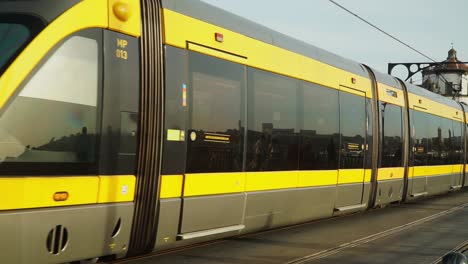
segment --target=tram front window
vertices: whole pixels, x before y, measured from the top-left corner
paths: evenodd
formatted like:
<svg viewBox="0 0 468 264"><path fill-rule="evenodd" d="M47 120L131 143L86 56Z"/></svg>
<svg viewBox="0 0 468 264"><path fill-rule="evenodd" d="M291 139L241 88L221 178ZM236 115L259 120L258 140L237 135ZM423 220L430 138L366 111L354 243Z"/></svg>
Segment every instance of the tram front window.
<svg viewBox="0 0 468 264"><path fill-rule="evenodd" d="M50 51L43 61L34 69L23 84L18 89L17 94L0 110L0 173L29 173L36 173L31 168L40 167L42 171L52 171L57 164L55 171L65 172L69 167L79 171L78 166L70 166L70 164L81 164L83 168L83 173L87 173L88 165L94 164L96 156L98 109L98 91L101 83L99 75L101 66L100 53L100 31L91 30L80 32L67 38ZM45 165L36 165L40 163Z"/></svg>

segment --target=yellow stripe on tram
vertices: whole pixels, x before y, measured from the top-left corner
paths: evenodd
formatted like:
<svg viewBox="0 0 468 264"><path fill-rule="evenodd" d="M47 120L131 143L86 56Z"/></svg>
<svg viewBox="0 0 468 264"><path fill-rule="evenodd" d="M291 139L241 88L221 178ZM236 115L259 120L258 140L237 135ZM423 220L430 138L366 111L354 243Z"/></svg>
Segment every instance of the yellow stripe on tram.
<svg viewBox="0 0 468 264"><path fill-rule="evenodd" d="M209 173L203 174L185 174L184 191L183 196L193 196L204 195L223 194L243 192L245 188L245 173Z"/></svg>
<svg viewBox="0 0 468 264"><path fill-rule="evenodd" d="M298 179L298 171L276 171L274 172L251 172L247 173L246 178L246 186L245 191L247 192L268 190L283 189L289 188L293 188L297 187Z"/></svg>
<svg viewBox="0 0 468 264"><path fill-rule="evenodd" d="M440 103L436 102L425 97L410 93L408 93L409 101L409 107L412 109L446 118L460 122L463 122L463 110L459 109Z"/></svg>
<svg viewBox="0 0 468 264"><path fill-rule="evenodd" d="M92 176L60 177L18 177L0 178L0 185L4 189L0 194L0 210L7 210L37 208L51 207L105 203L130 202L134 200L135 186L135 176L131 175L114 175L110 176Z"/></svg>
<svg viewBox="0 0 468 264"><path fill-rule="evenodd" d="M180 197L182 196L183 180L183 175L163 175L161 178L160 194L160 198L162 199L167 198L173 198Z"/></svg>
<svg viewBox="0 0 468 264"><path fill-rule="evenodd" d="M136 177L133 175L125 175L117 176L114 175L110 176L99 176L99 188L98 199L97 203L105 203L126 202L130 202L134 200L135 189L136 181Z"/></svg>
<svg viewBox="0 0 468 264"><path fill-rule="evenodd" d="M246 36L206 22L166 9L163 10L164 24L164 40L166 44L184 49L188 49L208 55L284 75L316 83L330 88L339 89L341 85L363 92L358 95L363 96L372 97L372 85L369 79L326 64L310 58ZM218 42L215 38L215 33L222 33L224 36L224 42Z"/></svg>
<svg viewBox="0 0 468 264"><path fill-rule="evenodd" d="M333 186L339 184L346 184L370 182L371 178L371 169L347 169L345 170L328 170L306 171L280 171L258 172L220 173L204 173L180 175L163 175L161 178L160 199L165 199L170 198L199 196L262 191L298 188L318 187L325 186Z"/></svg>
<svg viewBox="0 0 468 264"><path fill-rule="evenodd" d="M36 178L0 178L0 184L3 190L0 194L0 210L24 209L29 208L51 207L72 205L89 204L97 203L97 196L99 188L99 177L38 177ZM53 196L59 194L65 200L56 201Z"/></svg>
<svg viewBox="0 0 468 264"><path fill-rule="evenodd" d="M405 105L405 101L404 94L403 90L399 89L380 83L378 83L379 99L380 101L389 103L402 107L406 106Z"/></svg>
<svg viewBox="0 0 468 264"><path fill-rule="evenodd" d="M454 165L438 165L436 166L418 166L412 167L413 169L412 177L416 177L432 176L439 175L444 175L453 173L454 169ZM463 166L461 165L455 165L455 169L459 166Z"/></svg>
<svg viewBox="0 0 468 264"><path fill-rule="evenodd" d="M336 185L338 180L338 171L336 170L320 170L318 171L299 171L298 174L299 178L297 187L304 187L321 186Z"/></svg>
<svg viewBox="0 0 468 264"><path fill-rule="evenodd" d="M343 170L339 170L338 183L339 184L347 184L358 183L363 182L366 175L365 173L366 173L364 169L345 169Z"/></svg>
<svg viewBox="0 0 468 264"><path fill-rule="evenodd" d="M380 168L378 169L378 173L377 180L379 181L388 180L403 179L404 177L404 168L402 167L392 167L390 168Z"/></svg>

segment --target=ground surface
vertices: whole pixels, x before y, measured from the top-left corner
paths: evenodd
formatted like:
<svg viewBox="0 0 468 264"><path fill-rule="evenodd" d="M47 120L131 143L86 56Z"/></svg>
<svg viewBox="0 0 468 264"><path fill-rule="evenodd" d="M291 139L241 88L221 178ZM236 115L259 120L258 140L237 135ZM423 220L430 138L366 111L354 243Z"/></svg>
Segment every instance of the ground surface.
<svg viewBox="0 0 468 264"><path fill-rule="evenodd" d="M417 263L431 263L439 257L443 255L468 239L468 207L462 206L468 202L468 190L406 204L390 206L386 208L353 215L314 222L298 226L235 238L226 239L213 244L162 255L119 261L119 263L140 264L161 264L176 263L199 264L230 263L254 264L297 263ZM393 228L397 228L421 219L429 219L418 224L379 238L374 238L358 243L353 243L359 240ZM448 212L446 211L456 207L458 209ZM309 258L315 254L315 259ZM440 216L430 219L434 215Z"/></svg>

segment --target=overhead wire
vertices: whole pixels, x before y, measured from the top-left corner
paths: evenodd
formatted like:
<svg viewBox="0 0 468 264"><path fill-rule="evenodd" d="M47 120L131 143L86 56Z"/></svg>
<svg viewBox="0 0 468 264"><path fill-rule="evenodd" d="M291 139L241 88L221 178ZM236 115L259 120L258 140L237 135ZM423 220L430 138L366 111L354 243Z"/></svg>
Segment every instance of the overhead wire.
<svg viewBox="0 0 468 264"><path fill-rule="evenodd" d="M380 32L396 41L401 44L417 53L422 56L433 62L438 63L438 62L422 52L389 33L377 26L360 16L342 5L333 0L328 0L328 1L342 9L368 25L372 27ZM446 84L450 83L442 76L440 76Z"/></svg>
<svg viewBox="0 0 468 264"><path fill-rule="evenodd" d="M380 28L362 17L333 0L328 1L349 13L370 26L389 37L419 54L424 57L432 61L432 62L436 62L435 60L410 45L406 43L389 33Z"/></svg>

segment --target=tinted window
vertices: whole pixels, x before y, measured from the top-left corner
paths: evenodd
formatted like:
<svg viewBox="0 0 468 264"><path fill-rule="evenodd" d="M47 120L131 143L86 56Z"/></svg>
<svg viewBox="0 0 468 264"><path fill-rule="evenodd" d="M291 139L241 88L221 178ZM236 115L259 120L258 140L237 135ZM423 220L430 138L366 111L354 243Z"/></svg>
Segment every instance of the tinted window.
<svg viewBox="0 0 468 264"><path fill-rule="evenodd" d="M30 35L29 29L25 26L21 24L7 23L0 23L0 69L4 68L3 67L18 50L28 39Z"/></svg>
<svg viewBox="0 0 468 264"><path fill-rule="evenodd" d="M187 97L184 103L184 86L189 85L188 76L188 69L187 65L188 57L188 52L182 49L166 46L165 51L165 103L164 124L166 133L163 148L162 175L176 175L186 173L187 141L187 134L179 135L179 139L168 140L168 130L174 130L182 132L187 131L187 117L188 110Z"/></svg>
<svg viewBox="0 0 468 264"><path fill-rule="evenodd" d="M364 155L366 123L366 102L364 97L359 96L343 92L340 92L340 120L341 136L340 151L341 155L340 160L340 168L364 168Z"/></svg>
<svg viewBox="0 0 468 264"><path fill-rule="evenodd" d="M303 104L302 119L302 128L300 132L300 170L327 169L336 169L338 165L339 127L339 115L338 94L337 90L326 88L316 85L307 83L303 83L303 96L301 96L301 103Z"/></svg>
<svg viewBox="0 0 468 264"><path fill-rule="evenodd" d="M0 119L0 159L4 164L13 163L89 163L95 161L95 151L97 128L97 98L99 83L98 79L99 67L99 55L98 42L93 39L77 36L70 38L58 47L28 80L16 98L2 112Z"/></svg>
<svg viewBox="0 0 468 264"><path fill-rule="evenodd" d="M452 122L452 120L445 118L440 118L439 116L440 124L440 149L438 155L439 160L438 163L445 165L452 164L453 162L453 147L454 141L453 143L454 138Z"/></svg>
<svg viewBox="0 0 468 264"><path fill-rule="evenodd" d="M248 135L247 166L248 170L253 171L284 170L293 170L298 169L298 136L299 130L297 122L297 102L299 81L270 73L254 69L249 69L248 74L249 103L248 106Z"/></svg>
<svg viewBox="0 0 468 264"><path fill-rule="evenodd" d="M463 141L462 137L463 129L462 123L456 121L452 121L453 127L452 148L452 156L451 160L452 164L462 164L463 162Z"/></svg>
<svg viewBox="0 0 468 264"><path fill-rule="evenodd" d="M430 114L426 114L428 120L428 124L426 128L427 132L428 149L427 156L427 161L428 161L427 165L443 165L442 152L442 135L441 118L437 116Z"/></svg>
<svg viewBox="0 0 468 264"><path fill-rule="evenodd" d="M244 77L244 66L196 53L190 53L189 57L190 85L188 89L190 94L189 107L190 111L189 118L189 138L187 166L187 172L217 172L238 171L242 170L242 154L243 94L245 84Z"/></svg>
<svg viewBox="0 0 468 264"><path fill-rule="evenodd" d="M413 124L413 151L414 155L413 157L414 163L413 161L414 166L422 166L428 164L429 141L429 132L428 128L429 124L429 119L428 115L422 112L418 111L412 110Z"/></svg>
<svg viewBox="0 0 468 264"><path fill-rule="evenodd" d="M441 117L430 114L417 111L413 111L414 133L414 145L413 149L414 155L414 166L433 165L440 165L449 164L451 155L450 150L452 147L452 136L453 134L452 121Z"/></svg>
<svg viewBox="0 0 468 264"><path fill-rule="evenodd" d="M382 137L383 141L382 146L382 152L381 167L399 167L403 166L402 161L403 146L402 137L402 112L401 107L383 102L380 105L382 120Z"/></svg>

